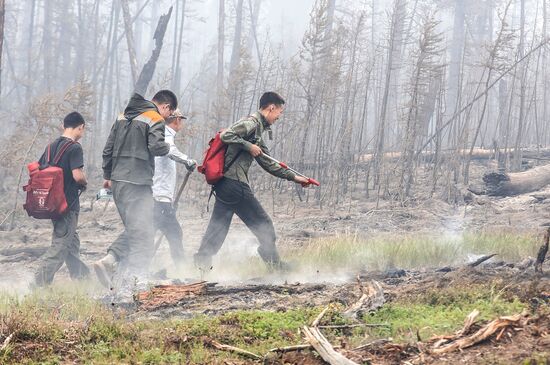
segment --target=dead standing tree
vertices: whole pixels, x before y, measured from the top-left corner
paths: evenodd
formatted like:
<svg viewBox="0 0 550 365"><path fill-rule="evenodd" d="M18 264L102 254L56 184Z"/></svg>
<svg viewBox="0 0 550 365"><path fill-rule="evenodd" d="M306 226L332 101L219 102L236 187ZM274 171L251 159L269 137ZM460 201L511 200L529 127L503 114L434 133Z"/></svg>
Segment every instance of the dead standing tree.
<svg viewBox="0 0 550 365"><path fill-rule="evenodd" d="M388 42L387 58L385 70L385 76L383 93L381 101L380 112L377 126L376 137L375 158L373 162L374 183L375 187L380 185L381 174L382 156L384 152L387 135L386 131L388 118L388 113L390 98L390 90L395 79L394 76L395 66L398 62L400 57L403 38L403 33L406 14L406 0L395 0L394 3L390 26L390 32Z"/></svg>
<svg viewBox="0 0 550 365"><path fill-rule="evenodd" d="M141 95L145 95L148 86L153 76L156 66L157 61L158 61L163 44L163 41L166 31L171 16L172 10L171 6L167 14L161 16L158 22L153 38L155 42L155 47L149 60L143 67L135 86L135 92Z"/></svg>
<svg viewBox="0 0 550 365"><path fill-rule="evenodd" d="M486 78L484 84L484 89L487 90L491 84L493 72L504 72L506 69L506 62L507 60L506 53L510 48L510 44L514 37L507 24L506 20L511 1L509 1L500 20L501 20L501 26L496 39L489 51L488 58L486 62ZM487 109L489 94L487 91L484 95L481 110L473 139L471 143L470 152L466 159L463 176L464 176L464 183L468 185L471 156L473 153L485 116Z"/></svg>
<svg viewBox="0 0 550 365"><path fill-rule="evenodd" d="M441 58L443 49L442 44L443 39L441 34L437 33L436 28L439 25L432 13L425 18L418 46L416 61L412 75L411 83L410 98L406 119L404 149L401 167L400 184L401 198L403 199L409 196L411 187L413 182L414 170L415 152L421 132L428 123L431 116L425 115L428 113L423 113L430 103L432 99L431 91L433 81L439 79L438 75L442 70Z"/></svg>
<svg viewBox="0 0 550 365"><path fill-rule="evenodd" d="M121 0L121 5L123 14L124 24L127 42L129 61L131 67L132 80L134 84L136 84L138 75L137 74L137 70L138 64L136 55L135 45L129 6L128 0Z"/></svg>

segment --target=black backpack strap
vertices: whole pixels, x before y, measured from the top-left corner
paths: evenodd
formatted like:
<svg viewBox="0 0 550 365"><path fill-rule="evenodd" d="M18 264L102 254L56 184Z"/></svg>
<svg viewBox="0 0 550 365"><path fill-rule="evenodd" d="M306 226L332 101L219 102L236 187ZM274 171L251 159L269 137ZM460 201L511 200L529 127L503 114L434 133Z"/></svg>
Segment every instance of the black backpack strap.
<svg viewBox="0 0 550 365"><path fill-rule="evenodd" d="M62 144L58 144L56 150L57 150L54 156L52 156L52 155L51 151L53 142L49 144L46 150L46 154L45 165L48 166L57 166L57 165L63 156L67 149L71 146L77 142L71 141L67 141L66 143Z"/></svg>
<svg viewBox="0 0 550 365"><path fill-rule="evenodd" d="M56 154L54 158L53 164L56 165L57 165L63 156L64 154L68 149L69 148L77 142L71 141L69 141L63 145Z"/></svg>

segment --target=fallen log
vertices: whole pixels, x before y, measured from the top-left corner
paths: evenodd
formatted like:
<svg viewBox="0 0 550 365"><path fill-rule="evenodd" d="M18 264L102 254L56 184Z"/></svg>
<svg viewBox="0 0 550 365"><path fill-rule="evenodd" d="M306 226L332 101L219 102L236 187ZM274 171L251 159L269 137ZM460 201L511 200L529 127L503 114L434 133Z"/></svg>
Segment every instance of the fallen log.
<svg viewBox="0 0 550 365"><path fill-rule="evenodd" d="M323 359L323 360L332 365L358 365L357 363L347 358L343 355L335 350L329 342L323 335L318 328L305 326L304 325L303 330L306 339L316 351Z"/></svg>
<svg viewBox="0 0 550 365"><path fill-rule="evenodd" d="M511 196L538 191L539 190L550 184L550 164L547 165L536 167L527 171L515 173L501 173L493 172L485 174L483 178L483 181L485 185L485 194L492 196Z"/></svg>
<svg viewBox="0 0 550 365"><path fill-rule="evenodd" d="M140 308L147 310L153 310L164 306L176 304L185 298L196 295L200 295L206 293L206 283L205 281L186 285L159 285L152 288L148 291L137 293L134 299L138 304Z"/></svg>
<svg viewBox="0 0 550 365"><path fill-rule="evenodd" d="M542 266L546 257L547 253L549 249L550 237L550 228L548 228L544 236L544 242L542 246L540 248L538 252L534 267L535 267L535 272L540 273L542 273Z"/></svg>
<svg viewBox="0 0 550 365"><path fill-rule="evenodd" d="M441 160L449 159L453 157L466 158L470 153L470 149L450 149L439 151L437 155L435 151L423 151L417 156L422 160L429 163L434 161L436 156ZM528 159L543 160L550 157L550 149L547 148L543 149L525 149L521 151L522 159ZM471 160L483 160L495 158L497 154L495 149L474 148L471 156ZM386 161L397 161L403 158L403 153L395 151L393 152L386 152L382 155L382 159ZM358 163L370 163L375 157L374 152L369 154L364 154L357 157ZM509 159L513 159L515 154L515 150L511 148L508 152ZM501 157L504 153L504 151L500 151Z"/></svg>

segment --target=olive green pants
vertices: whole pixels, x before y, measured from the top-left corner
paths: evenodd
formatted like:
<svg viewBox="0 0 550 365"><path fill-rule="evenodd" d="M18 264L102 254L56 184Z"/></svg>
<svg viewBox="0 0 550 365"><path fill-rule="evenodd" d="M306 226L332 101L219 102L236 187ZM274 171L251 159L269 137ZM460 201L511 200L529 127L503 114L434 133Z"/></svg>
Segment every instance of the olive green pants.
<svg viewBox="0 0 550 365"><path fill-rule="evenodd" d="M58 220L52 220L53 226L52 243L41 259L40 265L35 274L35 282L37 286L44 286L50 284L53 280L55 274L65 262L69 271L71 279L80 279L89 275L89 269L80 258L80 241L77 231L79 211L70 211Z"/></svg>

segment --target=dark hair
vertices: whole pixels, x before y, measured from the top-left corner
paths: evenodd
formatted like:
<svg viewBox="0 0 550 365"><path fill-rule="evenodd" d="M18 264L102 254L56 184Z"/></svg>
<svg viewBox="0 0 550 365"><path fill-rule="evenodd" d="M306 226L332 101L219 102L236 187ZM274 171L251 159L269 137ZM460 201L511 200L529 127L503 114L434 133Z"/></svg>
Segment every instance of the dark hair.
<svg viewBox="0 0 550 365"><path fill-rule="evenodd" d="M264 109L268 106L272 104L274 104L278 106L285 104L285 100L278 94L274 92L266 92L261 96L259 104L260 104L260 109Z"/></svg>
<svg viewBox="0 0 550 365"><path fill-rule="evenodd" d="M72 112L65 116L63 123L64 128L76 128L80 126L85 124L85 120L81 114L75 111L76 112Z"/></svg>
<svg viewBox="0 0 550 365"><path fill-rule="evenodd" d="M160 90L154 95L152 100L158 104L163 104L167 103L169 104L171 109L174 110L177 108L178 103L176 95L171 91L169 90Z"/></svg>

